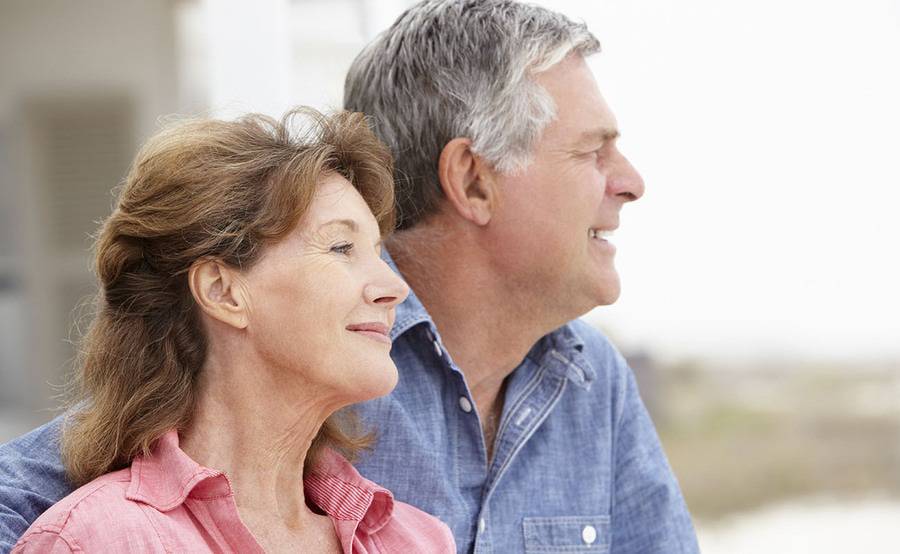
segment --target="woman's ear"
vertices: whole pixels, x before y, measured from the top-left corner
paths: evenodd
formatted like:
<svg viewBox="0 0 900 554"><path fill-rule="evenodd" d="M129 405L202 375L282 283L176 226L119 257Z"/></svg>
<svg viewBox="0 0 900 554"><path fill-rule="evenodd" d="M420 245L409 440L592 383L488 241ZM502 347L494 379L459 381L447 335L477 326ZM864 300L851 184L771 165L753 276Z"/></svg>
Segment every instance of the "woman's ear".
<svg viewBox="0 0 900 554"><path fill-rule="evenodd" d="M446 144L441 153L438 164L438 176L446 198L456 213L480 227L486 225L490 220L496 207L497 196L495 176L490 167L477 155L471 149L471 140L466 138L454 138Z"/></svg>
<svg viewBox="0 0 900 554"><path fill-rule="evenodd" d="M210 259L203 259L195 262L190 268L188 274L189 287L196 303L203 312L210 317L237 329L245 329L248 324L248 309L246 292L243 281L237 271L218 260Z"/></svg>

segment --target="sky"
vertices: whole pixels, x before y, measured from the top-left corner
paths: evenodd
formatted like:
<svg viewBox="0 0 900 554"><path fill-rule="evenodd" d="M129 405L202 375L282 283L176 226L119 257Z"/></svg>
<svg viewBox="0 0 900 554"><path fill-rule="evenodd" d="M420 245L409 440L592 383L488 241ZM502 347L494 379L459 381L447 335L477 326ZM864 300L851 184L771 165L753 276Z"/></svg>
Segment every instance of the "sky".
<svg viewBox="0 0 900 554"><path fill-rule="evenodd" d="M625 351L644 350L672 359L701 357L734 360L793 358L851 361L900 360L900 264L897 245L900 234L900 138L900 0L853 1L763 0L749 2L638 0L558 1L537 2L587 23L603 43L603 52L589 60L599 84L620 122L620 147L646 179L646 197L625 208L615 244L624 293L615 305L596 309L585 317L608 331ZM286 35L332 36L328 49L303 51L296 57L255 55L247 50L254 41L232 42L235 28L247 33L247 17L219 12L213 19L218 30L210 31L212 98L221 115L252 109L274 112L298 102L324 107L339 107L343 72L362 43L401 12L404 1L367 1L367 23L346 26L352 13L335 17L327 3L292 3L293 9L321 10L295 19L301 26L274 31L260 15L260 50L283 49ZM305 83L287 75L291 62L304 64L301 76L317 70L324 76ZM277 16L284 7L279 0L266 0L253 6Z"/></svg>
<svg viewBox="0 0 900 554"><path fill-rule="evenodd" d="M900 357L900 216L900 138L900 2L883 0L815 2L798 0L741 2L632 0L591 2L543 2L584 21L600 38L605 50L590 61L601 88L618 117L623 136L620 146L644 176L648 191L642 200L624 209L621 229L615 240L624 293L617 304L593 311L588 318L609 330L630 349L640 347L674 356L705 356L743 359L789 357L857 360Z"/></svg>

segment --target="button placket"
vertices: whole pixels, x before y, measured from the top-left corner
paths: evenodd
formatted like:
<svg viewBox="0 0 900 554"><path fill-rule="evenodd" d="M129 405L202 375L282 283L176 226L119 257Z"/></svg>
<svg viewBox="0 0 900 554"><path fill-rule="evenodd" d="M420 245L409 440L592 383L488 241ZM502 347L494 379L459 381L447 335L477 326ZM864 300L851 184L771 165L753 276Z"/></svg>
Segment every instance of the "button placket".
<svg viewBox="0 0 900 554"><path fill-rule="evenodd" d="M495 489L515 455L534 433L562 396L567 379L545 365L539 368L532 385L529 386L516 403L516 409L526 402L530 410L523 410L526 414L522 426L516 425L512 427L501 423L495 443L494 457L486 484L487 490L483 502L488 502ZM559 361L549 360L551 364Z"/></svg>
<svg viewBox="0 0 900 554"><path fill-rule="evenodd" d="M426 329L426 334L428 338L432 343L436 354L439 358L443 358L443 351L439 342L434 335L430 329Z"/></svg>
<svg viewBox="0 0 900 554"><path fill-rule="evenodd" d="M471 401L465 396L459 396L459 405L461 410L466 413L472 413L473 407Z"/></svg>

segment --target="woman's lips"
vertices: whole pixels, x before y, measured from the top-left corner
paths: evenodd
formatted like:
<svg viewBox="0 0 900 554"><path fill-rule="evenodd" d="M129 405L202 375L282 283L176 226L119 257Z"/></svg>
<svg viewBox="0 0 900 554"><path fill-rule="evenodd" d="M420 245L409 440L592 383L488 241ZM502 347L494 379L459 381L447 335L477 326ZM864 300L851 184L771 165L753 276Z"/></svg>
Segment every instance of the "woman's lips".
<svg viewBox="0 0 900 554"><path fill-rule="evenodd" d="M389 333L389 327L383 323L375 322L368 322L364 323L347 325L347 330L360 334L377 341L387 344L391 344L392 342Z"/></svg>

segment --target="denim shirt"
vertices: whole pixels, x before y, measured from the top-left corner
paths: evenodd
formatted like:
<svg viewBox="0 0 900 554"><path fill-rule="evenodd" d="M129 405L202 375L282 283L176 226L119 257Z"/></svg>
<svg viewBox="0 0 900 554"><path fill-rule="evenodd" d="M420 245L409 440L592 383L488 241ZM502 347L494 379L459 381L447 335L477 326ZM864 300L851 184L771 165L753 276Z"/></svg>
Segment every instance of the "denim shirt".
<svg viewBox="0 0 900 554"><path fill-rule="evenodd" d="M413 292L396 310L392 354L400 374L398 386L390 395L358 405L358 414L376 430L379 438L373 453L364 456L356 465L361 474L391 491L396 498L437 516L451 527L459 552L494 553L602 552L675 554L700 552L688 510L625 360L600 333L581 321L573 321L541 338L507 380L504 406L490 466L478 414L465 378L444 348L439 331ZM59 418L0 448L0 551L6 552L41 512L72 490L65 480L58 447Z"/></svg>

